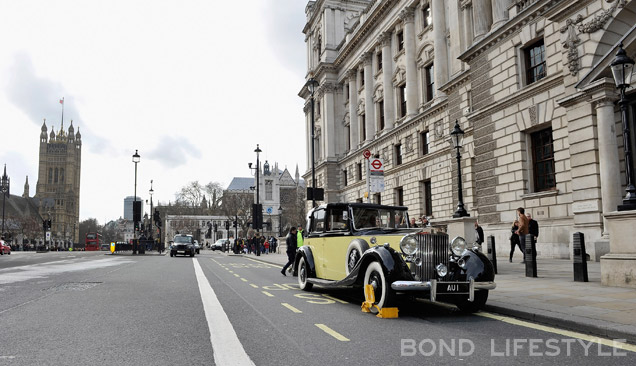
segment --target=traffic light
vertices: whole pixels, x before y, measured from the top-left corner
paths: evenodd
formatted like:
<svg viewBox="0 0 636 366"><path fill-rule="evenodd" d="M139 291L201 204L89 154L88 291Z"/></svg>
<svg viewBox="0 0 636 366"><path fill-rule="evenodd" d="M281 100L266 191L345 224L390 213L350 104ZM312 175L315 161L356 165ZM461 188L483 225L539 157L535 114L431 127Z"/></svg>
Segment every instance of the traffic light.
<svg viewBox="0 0 636 366"><path fill-rule="evenodd" d="M229 230L230 225L229 221L226 220L225 222L225 226L226 230Z"/></svg>
<svg viewBox="0 0 636 366"><path fill-rule="evenodd" d="M233 227L237 228L235 227L237 227L237 222L235 219L233 222Z"/></svg>
<svg viewBox="0 0 636 366"><path fill-rule="evenodd" d="M218 230L218 226L217 223L214 223L214 231L216 232Z"/></svg>
<svg viewBox="0 0 636 366"><path fill-rule="evenodd" d="M153 219L156 225L156 226L160 227L161 226L160 224L161 220L159 211L155 209L155 211L153 215Z"/></svg>
<svg viewBox="0 0 636 366"><path fill-rule="evenodd" d="M50 219L48 219L47 221L46 219L46 223L47 227L46 230L50 230L52 226L52 223Z"/></svg>

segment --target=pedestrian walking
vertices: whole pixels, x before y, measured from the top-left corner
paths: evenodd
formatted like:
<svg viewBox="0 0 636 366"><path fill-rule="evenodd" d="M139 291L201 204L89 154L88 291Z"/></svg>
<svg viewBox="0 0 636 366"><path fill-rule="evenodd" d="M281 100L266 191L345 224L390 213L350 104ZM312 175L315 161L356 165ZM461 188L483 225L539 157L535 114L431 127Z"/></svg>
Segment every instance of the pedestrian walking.
<svg viewBox="0 0 636 366"><path fill-rule="evenodd" d="M480 245L484 242L484 234L483 229L479 225L477 220L474 225L475 229L475 242Z"/></svg>
<svg viewBox="0 0 636 366"><path fill-rule="evenodd" d="M302 247L304 243L303 234L303 230L301 225L299 225L297 231L297 246L298 248Z"/></svg>
<svg viewBox="0 0 636 366"><path fill-rule="evenodd" d="M512 260L515 249L518 245L520 251L521 251L523 255L523 250L521 246L519 237L517 233L516 233L518 229L519 225L519 221L515 220L511 228L510 245L510 251L509 262L512 263Z"/></svg>
<svg viewBox="0 0 636 366"><path fill-rule="evenodd" d="M520 263L525 263L525 259L526 255L525 250L525 242L526 242L525 238L529 233L529 221L525 214L525 210L522 206L517 209L518 220L519 224L516 233L519 237L520 243L520 248L522 249L524 260Z"/></svg>
<svg viewBox="0 0 636 366"><path fill-rule="evenodd" d="M533 219L531 213L529 213L529 212L525 214L529 221L528 222L529 233L532 237L533 242L536 246L536 241L539 235L539 226L537 221Z"/></svg>
<svg viewBox="0 0 636 366"><path fill-rule="evenodd" d="M282 269L281 274L286 277L286 270L294 263L295 255L297 248L297 231L295 227L291 227L289 233L286 238L286 243L287 247L286 252L288 257L288 261Z"/></svg>

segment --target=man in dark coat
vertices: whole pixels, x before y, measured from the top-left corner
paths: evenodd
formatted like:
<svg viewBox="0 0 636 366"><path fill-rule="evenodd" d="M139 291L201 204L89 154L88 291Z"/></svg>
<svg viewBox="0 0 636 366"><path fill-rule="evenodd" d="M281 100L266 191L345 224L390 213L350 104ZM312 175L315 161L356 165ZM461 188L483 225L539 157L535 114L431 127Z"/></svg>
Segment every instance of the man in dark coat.
<svg viewBox="0 0 636 366"><path fill-rule="evenodd" d="M528 219L528 223L529 233L532 237L533 242L536 244L536 241L539 235L539 227L537 221L533 220L532 217L531 213L527 213L525 214Z"/></svg>
<svg viewBox="0 0 636 366"><path fill-rule="evenodd" d="M297 248L297 231L296 227L291 227L286 239L286 243L287 247L286 252L288 257L288 261L282 269L281 272L283 276L286 276L286 272L287 268L291 266L294 262L296 252Z"/></svg>

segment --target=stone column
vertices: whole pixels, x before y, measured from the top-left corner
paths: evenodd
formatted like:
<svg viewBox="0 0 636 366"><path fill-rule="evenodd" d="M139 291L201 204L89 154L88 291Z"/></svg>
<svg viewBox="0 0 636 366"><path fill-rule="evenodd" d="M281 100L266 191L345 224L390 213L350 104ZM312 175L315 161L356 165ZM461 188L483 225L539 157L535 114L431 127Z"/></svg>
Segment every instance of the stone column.
<svg viewBox="0 0 636 366"><path fill-rule="evenodd" d="M336 85L332 83L326 83L321 86L323 92L321 105L323 110L321 114L322 126L322 135L320 139L322 147L321 146L322 157L327 160L334 157L338 154L337 147L337 140L340 138L337 135L335 110L336 108L336 100L335 96L336 90Z"/></svg>
<svg viewBox="0 0 636 366"><path fill-rule="evenodd" d="M616 210L622 199L620 179L621 175L618 152L617 139L613 99L606 97L595 101L597 120L599 159L601 186L602 209L604 215ZM608 236L608 229L607 222L604 218L603 238Z"/></svg>
<svg viewBox="0 0 636 366"><path fill-rule="evenodd" d="M392 79L393 62L391 48L391 32L385 32L380 37L378 41L382 47L383 80L384 100L385 130L389 130L393 128L395 121L395 97Z"/></svg>
<svg viewBox="0 0 636 366"><path fill-rule="evenodd" d="M360 143L359 132L358 117L357 113L358 97L356 75L357 73L355 69L352 69L347 72L349 87L349 104L350 126L350 132L351 138L350 145L352 150L356 150Z"/></svg>
<svg viewBox="0 0 636 366"><path fill-rule="evenodd" d="M498 27L504 23L508 20L508 9L511 3L511 0L493 0L492 5L493 19L493 23L492 28L494 29Z"/></svg>
<svg viewBox="0 0 636 366"><path fill-rule="evenodd" d="M433 0L433 14L434 24L433 28L434 34L434 78L435 96L440 97L444 95L439 90L440 86L444 84L448 81L448 50L446 38L445 5L443 0Z"/></svg>
<svg viewBox="0 0 636 366"><path fill-rule="evenodd" d="M361 57L364 67L364 80L365 110L365 117L366 133L365 140L369 141L374 138L376 131L375 108L373 100L374 88L374 78L372 64L372 52L366 52Z"/></svg>
<svg viewBox="0 0 636 366"><path fill-rule="evenodd" d="M473 13L474 33L475 41L481 40L490 30L492 23L492 7L491 0L473 0Z"/></svg>
<svg viewBox="0 0 636 366"><path fill-rule="evenodd" d="M473 23L473 18L472 14L473 10L472 4L472 0L465 0L461 2L461 7L463 14L463 18L464 26L463 24L464 32L464 46L461 50L466 50L472 45L474 37L473 32L474 28Z"/></svg>
<svg viewBox="0 0 636 366"><path fill-rule="evenodd" d="M418 112L418 103L416 53L414 18L414 9L410 8L406 8L398 15L404 24L404 39L406 59L406 90L407 116L415 116ZM434 23L438 20L434 19Z"/></svg>

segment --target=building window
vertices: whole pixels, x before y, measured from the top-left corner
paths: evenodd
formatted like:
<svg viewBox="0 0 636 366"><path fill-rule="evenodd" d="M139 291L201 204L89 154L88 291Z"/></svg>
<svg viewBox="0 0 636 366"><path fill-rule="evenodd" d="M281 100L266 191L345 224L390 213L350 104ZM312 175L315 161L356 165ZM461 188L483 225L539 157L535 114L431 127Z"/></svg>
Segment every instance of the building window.
<svg viewBox="0 0 636 366"><path fill-rule="evenodd" d="M345 100L348 102L350 99L350 90L348 82L345 86Z"/></svg>
<svg viewBox="0 0 636 366"><path fill-rule="evenodd" d="M265 183L265 199L268 200L272 200L273 198L273 181L271 180L266 180Z"/></svg>
<svg viewBox="0 0 636 366"><path fill-rule="evenodd" d="M362 163L357 163L357 180L360 181L362 180Z"/></svg>
<svg viewBox="0 0 636 366"><path fill-rule="evenodd" d="M400 118L405 117L407 108L406 109L405 84L403 84L398 87L398 91L399 101L398 99L399 107L399 114Z"/></svg>
<svg viewBox="0 0 636 366"><path fill-rule="evenodd" d="M365 114L361 114L360 117L361 128L360 131L361 132L360 141L365 141L366 139L366 121Z"/></svg>
<svg viewBox="0 0 636 366"><path fill-rule="evenodd" d="M556 186L555 177L554 156L552 132L551 127L531 134L531 140L533 164L533 171L535 192L550 190L554 189Z"/></svg>
<svg viewBox="0 0 636 366"><path fill-rule="evenodd" d="M424 6L422 10L423 16L423 22L422 22L424 30L427 27L432 24L432 21L431 10L430 6L426 5L427 6Z"/></svg>
<svg viewBox="0 0 636 366"><path fill-rule="evenodd" d="M543 38L525 49L526 75L526 83L531 84L545 77L546 75L545 48Z"/></svg>
<svg viewBox="0 0 636 366"><path fill-rule="evenodd" d="M351 132L350 125L347 125L346 127L345 125L346 142L345 140L346 147L346 151L350 151L351 149Z"/></svg>
<svg viewBox="0 0 636 366"><path fill-rule="evenodd" d="M342 171L343 175L343 182L344 186L347 186L348 184L348 178L347 171L346 169Z"/></svg>
<svg viewBox="0 0 636 366"><path fill-rule="evenodd" d="M52 168L49 168L48 177L48 183L51 184L52 182L53 177Z"/></svg>
<svg viewBox="0 0 636 366"><path fill-rule="evenodd" d="M426 91L425 95L426 101L427 102L433 99L435 95L434 74L434 65L432 64L425 68L426 86Z"/></svg>
<svg viewBox="0 0 636 366"><path fill-rule="evenodd" d="M401 165L403 161L402 158L402 148L401 144L398 144L394 146L395 165Z"/></svg>
<svg viewBox="0 0 636 366"><path fill-rule="evenodd" d="M420 133L422 150L422 155L427 155L429 152L429 132L428 130Z"/></svg>
<svg viewBox="0 0 636 366"><path fill-rule="evenodd" d="M396 205L400 206L404 206L404 195L403 188L401 187L399 187L395 189L395 201Z"/></svg>
<svg viewBox="0 0 636 366"><path fill-rule="evenodd" d="M396 35L397 39L397 47L398 47L397 51L399 52L403 50L404 48L404 35L402 30L398 31Z"/></svg>
<svg viewBox="0 0 636 366"><path fill-rule="evenodd" d="M382 60L382 51L379 51L376 56L377 58L376 57L378 68L377 66L378 71L381 71L383 67Z"/></svg>
<svg viewBox="0 0 636 366"><path fill-rule="evenodd" d="M421 200L422 198L422 209L423 215L430 216L432 215L432 196L431 183L429 179L425 181L421 182L420 191L422 195Z"/></svg>
<svg viewBox="0 0 636 366"><path fill-rule="evenodd" d="M316 112L316 118L319 118L321 115L321 104L322 103L318 102L316 104L315 114Z"/></svg>
<svg viewBox="0 0 636 366"><path fill-rule="evenodd" d="M318 58L320 59L322 51L322 37L320 36L319 35L317 40L318 54Z"/></svg>
<svg viewBox="0 0 636 366"><path fill-rule="evenodd" d="M378 114L377 112L379 122L378 127L379 127L378 130L380 131L384 130L385 124L384 105L383 99L377 103L378 105Z"/></svg>
<svg viewBox="0 0 636 366"><path fill-rule="evenodd" d="M364 69L361 69L360 72L360 84L362 88L365 84L364 75Z"/></svg>
<svg viewBox="0 0 636 366"><path fill-rule="evenodd" d="M54 175L54 183L58 183L58 168L55 168Z"/></svg>

